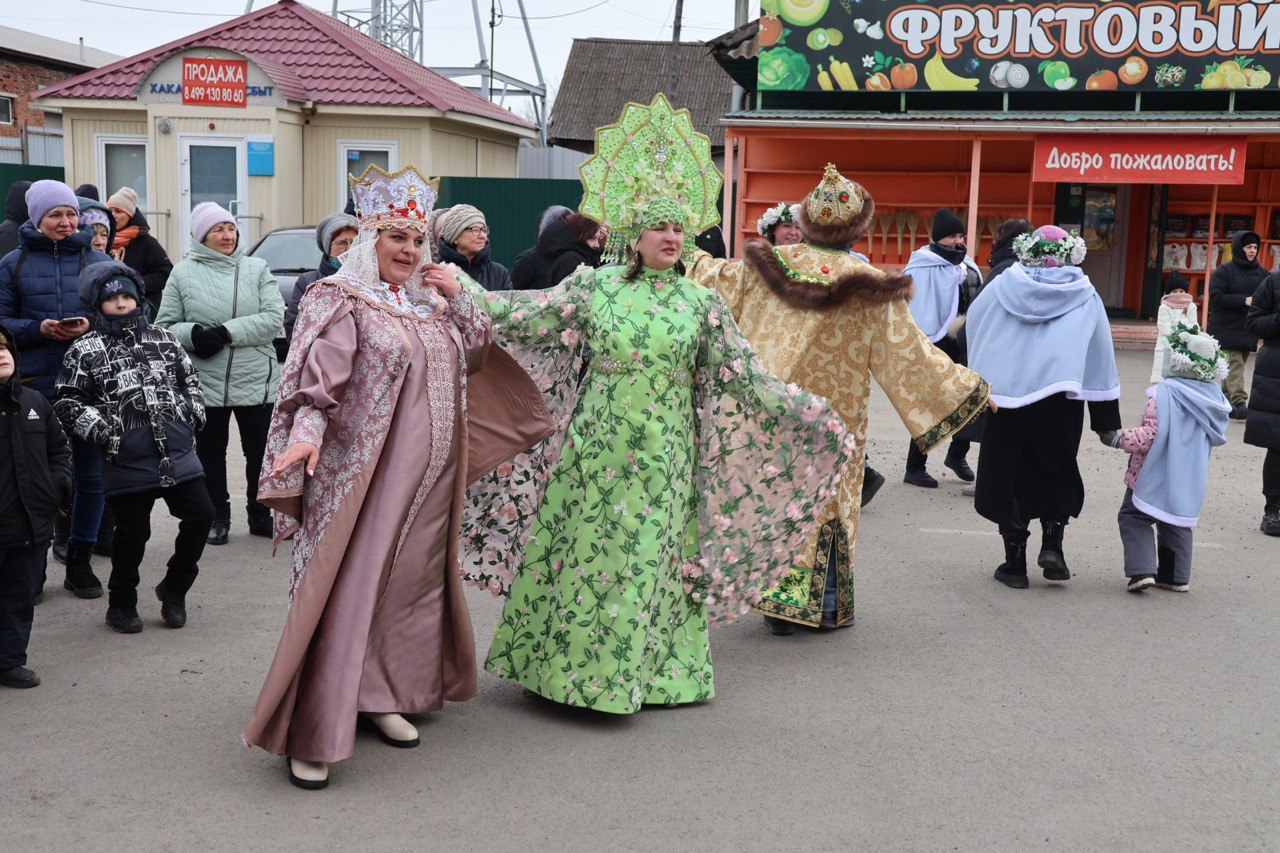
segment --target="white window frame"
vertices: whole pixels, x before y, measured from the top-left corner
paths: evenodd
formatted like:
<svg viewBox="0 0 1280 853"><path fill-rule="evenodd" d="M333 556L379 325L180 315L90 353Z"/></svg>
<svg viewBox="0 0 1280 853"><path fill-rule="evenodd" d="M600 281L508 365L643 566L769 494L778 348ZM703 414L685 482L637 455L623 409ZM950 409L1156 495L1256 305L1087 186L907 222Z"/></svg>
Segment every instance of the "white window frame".
<svg viewBox="0 0 1280 853"><path fill-rule="evenodd" d="M349 194L348 169L346 165L348 161L349 150L372 151L387 151L388 155L389 172L395 172L398 168L398 140L340 139L337 142L337 158L338 156L336 210L344 210Z"/></svg>
<svg viewBox="0 0 1280 853"><path fill-rule="evenodd" d="M5 99L10 102L9 113L9 121L0 121L0 125L9 126L16 124L15 111L16 109L17 95L4 91L0 91L0 99Z"/></svg>
<svg viewBox="0 0 1280 853"><path fill-rule="evenodd" d="M151 149L148 136L144 134L94 134L96 183L105 199L120 188L106 186L106 147L111 144L132 145L141 145L144 149L144 164L147 182L146 198L141 206L147 210L153 203L153 186Z"/></svg>

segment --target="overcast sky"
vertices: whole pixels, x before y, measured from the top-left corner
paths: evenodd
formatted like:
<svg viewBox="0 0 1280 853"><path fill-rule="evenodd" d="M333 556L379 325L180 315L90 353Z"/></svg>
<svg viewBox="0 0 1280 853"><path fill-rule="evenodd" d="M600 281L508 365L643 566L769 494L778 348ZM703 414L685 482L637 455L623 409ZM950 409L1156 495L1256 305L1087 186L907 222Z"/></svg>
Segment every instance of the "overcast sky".
<svg viewBox="0 0 1280 853"><path fill-rule="evenodd" d="M126 56L172 41L245 13L246 0L7 0L0 0L6 25L74 43L82 36L87 46ZM675 0L524 0L545 77L554 90L560 80L573 38L591 37L671 39ZM470 0L430 0L426 5L426 66L473 66L479 59ZM507 15L495 30L495 69L535 83L536 79L516 0L503 0L495 5ZM682 40L706 40L733 28L734 0L685 0ZM371 0L339 0L339 11L367 11ZM487 49L490 0L479 0ZM303 0L307 5L330 14L333 0ZM254 11L271 5L263 0L253 0ZM758 3L752 2L752 13L758 13Z"/></svg>

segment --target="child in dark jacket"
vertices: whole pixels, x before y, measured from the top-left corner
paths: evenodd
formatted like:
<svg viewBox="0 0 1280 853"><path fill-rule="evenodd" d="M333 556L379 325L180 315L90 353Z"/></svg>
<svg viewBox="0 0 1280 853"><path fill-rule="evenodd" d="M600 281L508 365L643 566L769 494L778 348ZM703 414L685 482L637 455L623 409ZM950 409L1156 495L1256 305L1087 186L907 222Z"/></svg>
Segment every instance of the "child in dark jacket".
<svg viewBox="0 0 1280 853"><path fill-rule="evenodd" d="M186 623L185 596L194 582L214 513L204 482L204 473L195 451L194 436L206 420L198 373L174 334L148 322L142 303L143 285L137 272L115 261L89 265L80 275L79 298L93 329L69 348L58 382L55 408L66 429L98 446L103 455L103 491L116 516L106 622L118 633L137 633L144 627L136 609L139 569L150 534L150 514L156 499L163 499L180 524L167 574L155 590L166 626L179 629Z"/></svg>
<svg viewBox="0 0 1280 853"><path fill-rule="evenodd" d="M53 531L53 518L58 507L70 494L72 478L69 444L50 404L41 393L23 386L17 378L17 348L11 332L0 326L0 685L18 688L35 687L41 682L37 675L25 666L33 618L34 604L43 576L46 550Z"/></svg>
<svg viewBox="0 0 1280 853"><path fill-rule="evenodd" d="M1212 448L1224 444L1231 407L1218 384L1228 369L1226 358L1215 339L1193 326L1178 322L1163 339L1166 346L1162 381L1148 391L1149 398L1140 427L1101 433L1102 442L1131 453L1125 480L1127 488L1118 517L1129 592L1140 593L1152 586L1179 592L1188 592L1192 561L1193 528L1197 525L1207 488L1208 466ZM1153 533L1153 526L1159 534L1158 543Z"/></svg>

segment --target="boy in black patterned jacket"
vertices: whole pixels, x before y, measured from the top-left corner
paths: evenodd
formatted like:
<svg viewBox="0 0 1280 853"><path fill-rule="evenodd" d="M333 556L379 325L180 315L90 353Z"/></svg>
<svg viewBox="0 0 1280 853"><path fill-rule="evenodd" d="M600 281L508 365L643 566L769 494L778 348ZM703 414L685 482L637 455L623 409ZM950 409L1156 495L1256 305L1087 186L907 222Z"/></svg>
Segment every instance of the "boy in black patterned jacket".
<svg viewBox="0 0 1280 853"><path fill-rule="evenodd" d="M140 297L145 288L137 272L118 262L100 262L86 267L80 275L79 297L93 328L69 348L58 380L55 407L65 429L97 445L103 454L103 493L117 515L106 622L118 633L137 633L144 627L136 609L139 569L150 534L150 514L156 499L163 499L180 524L166 576L155 589L165 624L178 629L186 623L185 596L194 582L214 513L193 439L206 420L197 370L173 334L148 322Z"/></svg>

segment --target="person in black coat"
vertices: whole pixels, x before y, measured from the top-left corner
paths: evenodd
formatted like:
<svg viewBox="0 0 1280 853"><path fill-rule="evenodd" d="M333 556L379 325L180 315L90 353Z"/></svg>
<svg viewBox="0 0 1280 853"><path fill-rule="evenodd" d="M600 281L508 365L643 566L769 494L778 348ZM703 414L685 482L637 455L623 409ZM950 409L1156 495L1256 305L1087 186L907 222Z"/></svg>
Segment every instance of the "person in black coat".
<svg viewBox="0 0 1280 853"><path fill-rule="evenodd" d="M11 184L7 193L5 204L5 218L0 224L0 258L19 247L20 243L19 230L21 226L29 217L25 195L31 184L29 181L21 180Z"/></svg>
<svg viewBox="0 0 1280 853"><path fill-rule="evenodd" d="M138 273L144 284L146 301L150 304L152 317L156 316L168 278L173 268L173 263L157 239L151 235L149 224L142 211L138 209L138 200L135 191L127 187L123 187L108 199L107 204L115 220L115 231L111 248L108 253L112 258L125 264Z"/></svg>
<svg viewBox="0 0 1280 853"><path fill-rule="evenodd" d="M102 453L104 491L117 516L106 622L118 633L138 633L144 626L137 612L138 572L151 531L149 519L155 502L162 499L180 524L166 575L155 589L163 620L172 629L186 624L185 597L198 574L198 566L214 516L194 438L207 419L199 376L188 354L171 331L149 323L142 302L142 277L121 262L109 261L88 265L79 277L79 303L94 329L69 347L59 379L54 407L63 425Z"/></svg>
<svg viewBox="0 0 1280 853"><path fill-rule="evenodd" d="M322 259L316 270L302 274L296 279L287 305L283 323L285 334L284 343L286 352L278 354L283 361L291 340L301 298L313 282L335 275L341 266L337 258L349 249L357 233L358 223L355 217L346 213L334 213L322 218L316 229L316 242L322 253Z"/></svg>
<svg viewBox="0 0 1280 853"><path fill-rule="evenodd" d="M1233 408L1231 419L1245 420L1248 397L1244 383L1245 366L1249 356L1257 347L1257 338L1245 329L1245 319L1253 295L1268 274L1257 261L1261 240L1257 233L1247 231L1236 234L1233 240L1232 260L1222 263L1209 280L1209 312L1208 333L1217 339L1229 358L1229 372L1222 388Z"/></svg>
<svg viewBox="0 0 1280 853"><path fill-rule="evenodd" d="M36 687L41 681L26 665L35 602L44 576L46 541L52 536L53 519L58 507L71 495L72 477L68 442L49 401L36 390L25 387L18 379L16 342L8 329L0 326L0 515L0 685L19 688Z"/></svg>
<svg viewBox="0 0 1280 853"><path fill-rule="evenodd" d="M1018 261L1012 243L1018 236L1033 232L1033 226L1028 220L1016 218L1007 220L998 227L993 239L992 252L989 261L989 270L984 282L989 282ZM980 284L973 296L975 298L984 285Z"/></svg>
<svg viewBox="0 0 1280 853"><path fill-rule="evenodd" d="M543 289L557 285L581 266L598 267L601 260L601 229L597 222L576 212L571 212L548 223L539 236L537 245L518 256L510 274L514 289Z"/></svg>
<svg viewBox="0 0 1280 853"><path fill-rule="evenodd" d="M1245 321L1246 333L1264 342L1256 360L1251 393L1249 398L1244 441L1267 450L1263 468L1263 493L1266 500L1261 530L1268 535L1280 537L1280 271L1269 275L1253 294Z"/></svg>
<svg viewBox="0 0 1280 853"><path fill-rule="evenodd" d="M459 204L444 211L436 221L440 237L438 245L439 264L453 263L488 291L513 290L512 278L506 267L492 260L488 226L483 213L471 205Z"/></svg>
<svg viewBox="0 0 1280 853"><path fill-rule="evenodd" d="M83 183L74 189L74 193L79 197L86 198L96 202L101 202L99 190L96 185L89 183Z"/></svg>

